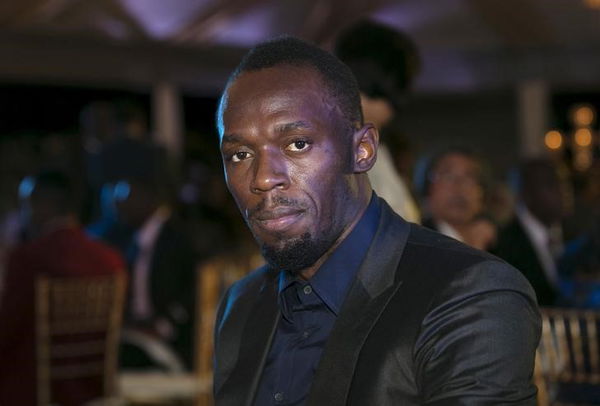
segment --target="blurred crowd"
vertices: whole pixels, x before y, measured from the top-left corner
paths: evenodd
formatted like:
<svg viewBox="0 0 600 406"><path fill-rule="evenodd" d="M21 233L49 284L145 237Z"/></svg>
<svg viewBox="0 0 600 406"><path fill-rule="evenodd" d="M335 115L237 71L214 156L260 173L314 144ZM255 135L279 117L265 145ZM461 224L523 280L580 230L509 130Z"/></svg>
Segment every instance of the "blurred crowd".
<svg viewBox="0 0 600 406"><path fill-rule="evenodd" d="M238 258L241 263L257 265L259 254L224 185L216 135L206 135L204 156L182 162L169 155L165 149L153 142L148 127L148 112L133 104L93 101L81 111L79 134L50 134L43 137L15 137L2 139L1 158L2 162L0 214L0 355L12 347L8 320L23 317L14 302L27 297L29 279L21 278L25 272L54 272L61 275L126 272L129 279L120 362L123 368L158 368L183 371L192 368L197 296L197 268L217 257ZM600 159L584 172L573 170L568 162L549 156L530 158L518 162L509 173L495 173L473 146L458 145L438 151L435 146L423 152L411 150L410 135L402 132L402 110L409 99L411 83L419 70L418 52L407 38L386 28L365 22L341 37L334 52L355 71L360 87L365 120L379 127L381 135L377 164L369 175L375 191L407 220L419 223L472 246L496 254L521 271L534 287L540 305L600 308ZM146 342L157 342L168 349L168 353L153 351Z"/></svg>

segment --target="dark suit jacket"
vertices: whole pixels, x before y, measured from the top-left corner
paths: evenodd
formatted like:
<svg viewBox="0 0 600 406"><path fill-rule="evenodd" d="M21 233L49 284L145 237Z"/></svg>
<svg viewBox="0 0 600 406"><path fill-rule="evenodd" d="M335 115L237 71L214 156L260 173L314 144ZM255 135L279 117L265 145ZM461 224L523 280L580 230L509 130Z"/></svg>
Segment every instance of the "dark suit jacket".
<svg viewBox="0 0 600 406"><path fill-rule="evenodd" d="M529 238L517 217L515 217L499 234L496 246L492 250L493 253L521 271L528 280L534 289L540 306L549 306L555 303L557 296L557 292L547 278L541 263Z"/></svg>
<svg viewBox="0 0 600 406"><path fill-rule="evenodd" d="M532 289L519 272L492 256L472 249L456 241L402 220L384 203L378 230L346 298L323 353L312 384L307 405L378 405L455 405L506 404L535 405L535 388L531 382L535 350L540 336L540 320ZM218 312L215 333L215 362L214 387L216 406L239 406L252 404L272 338L280 316L277 301L277 277L273 270L264 266L232 286L226 294Z"/></svg>
<svg viewBox="0 0 600 406"><path fill-rule="evenodd" d="M124 271L125 265L119 254L103 244L91 240L79 228L64 228L45 235L28 244L21 245L10 255L3 294L0 303L0 368L0 405L32 406L36 404L35 330L34 315L34 283L38 274L59 277L84 277L111 274ZM95 378L90 380L74 380L53 388L56 404L67 405L79 405L103 393L101 380Z"/></svg>
<svg viewBox="0 0 600 406"><path fill-rule="evenodd" d="M421 223L422 226L435 231L438 231L438 228L436 224L432 218L425 218Z"/></svg>
<svg viewBox="0 0 600 406"><path fill-rule="evenodd" d="M167 319L174 328L174 336L169 343L179 355L188 368L191 368L193 360L193 339L194 334L196 287L195 268L197 259L190 240L183 227L177 220L171 218L163 226L156 241L150 267L150 287L152 303L156 318L161 317Z"/></svg>
<svg viewBox="0 0 600 406"><path fill-rule="evenodd" d="M197 258L190 239L181 223L177 219L171 218L162 225L156 240L149 266L149 294L153 313L150 320L144 321L142 325L127 313L126 320L130 327L147 328L154 328L158 319L166 320L172 328L173 335L164 342L173 349L188 369L192 369L193 359L193 349L195 313L196 287L195 269ZM146 354L140 354L138 349L125 345L121 350L121 366L125 368L141 368L153 366ZM126 308L130 312L130 304Z"/></svg>

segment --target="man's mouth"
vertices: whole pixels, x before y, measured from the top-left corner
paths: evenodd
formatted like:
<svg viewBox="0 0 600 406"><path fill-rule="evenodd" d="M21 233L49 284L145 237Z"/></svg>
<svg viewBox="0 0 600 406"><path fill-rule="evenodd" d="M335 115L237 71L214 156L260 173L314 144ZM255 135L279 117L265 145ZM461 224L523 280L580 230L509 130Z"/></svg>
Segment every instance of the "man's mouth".
<svg viewBox="0 0 600 406"><path fill-rule="evenodd" d="M299 221L306 211L295 208L285 207L279 207L273 209L260 211L253 216L253 222L266 231L273 232L281 232L291 227Z"/></svg>

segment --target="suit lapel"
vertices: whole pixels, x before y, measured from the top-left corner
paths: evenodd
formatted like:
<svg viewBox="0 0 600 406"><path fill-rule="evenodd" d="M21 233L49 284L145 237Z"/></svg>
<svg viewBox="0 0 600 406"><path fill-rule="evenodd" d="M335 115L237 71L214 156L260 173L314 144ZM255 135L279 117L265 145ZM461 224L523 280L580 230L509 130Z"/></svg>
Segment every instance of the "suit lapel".
<svg viewBox="0 0 600 406"><path fill-rule="evenodd" d="M401 278L395 275L408 236L410 225L394 214L387 204L383 203L382 212L377 232L364 260L345 300L325 348L314 378L307 404L311 406L324 405L332 406L345 405L357 361L362 347L368 335L389 301L403 284Z"/></svg>
<svg viewBox="0 0 600 406"><path fill-rule="evenodd" d="M277 301L277 277L268 277L262 286L257 298L252 307L248 317L243 327L237 361L230 375L219 390L223 397L217 403L221 406L232 406L251 405L255 395L266 359L276 328L280 313Z"/></svg>

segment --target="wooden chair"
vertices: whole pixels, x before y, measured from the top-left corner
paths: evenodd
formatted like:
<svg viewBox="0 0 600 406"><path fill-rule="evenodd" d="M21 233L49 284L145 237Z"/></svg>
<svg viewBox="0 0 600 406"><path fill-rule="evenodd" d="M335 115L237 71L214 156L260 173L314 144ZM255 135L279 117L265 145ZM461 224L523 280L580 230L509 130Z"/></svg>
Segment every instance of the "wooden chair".
<svg viewBox="0 0 600 406"><path fill-rule="evenodd" d="M125 275L116 275L79 278L55 278L41 277L36 280L36 344L38 405L47 406L54 401L53 388L70 380L98 378L103 384L103 393L99 396L110 397L116 394L116 375L118 352L118 338L120 329L125 291Z"/></svg>
<svg viewBox="0 0 600 406"><path fill-rule="evenodd" d="M262 258L258 252L251 251L246 253L228 256L218 256L199 266L197 271L198 297L196 316L196 353L195 368L198 379L205 386L207 382L212 383L213 365L213 334L215 323L215 318L221 296L230 285L244 276L250 271L258 267L264 263ZM195 406L213 406L212 384L207 391L199 396Z"/></svg>
<svg viewBox="0 0 600 406"><path fill-rule="evenodd" d="M600 389L600 367L598 329L600 325L600 312L596 311L552 308L542 308L542 334L536 357L536 368L534 378L538 387L538 405L543 406L560 404L553 401L556 389L561 385L585 385L590 390Z"/></svg>
<svg viewBox="0 0 600 406"><path fill-rule="evenodd" d="M195 328L194 369L193 373L173 374L156 373L128 374L122 374L121 380L124 397L128 405L159 406L179 404L193 404L197 406L213 406L212 387L213 343L213 333L216 313L220 299L225 290L234 282L244 276L251 270L263 264L262 258L258 252L253 251L249 253L242 251L242 253L232 253L226 256L217 256L205 262L198 264L196 268L196 289L197 295Z"/></svg>

